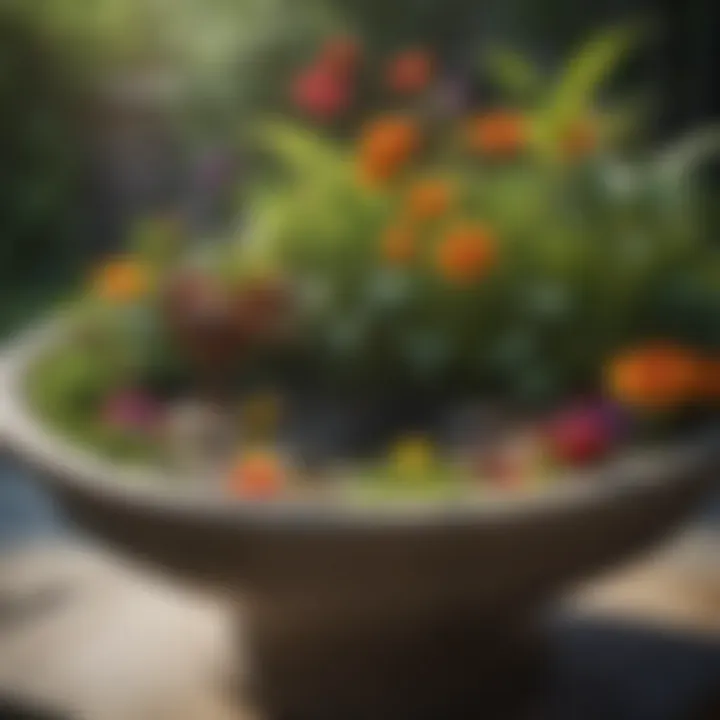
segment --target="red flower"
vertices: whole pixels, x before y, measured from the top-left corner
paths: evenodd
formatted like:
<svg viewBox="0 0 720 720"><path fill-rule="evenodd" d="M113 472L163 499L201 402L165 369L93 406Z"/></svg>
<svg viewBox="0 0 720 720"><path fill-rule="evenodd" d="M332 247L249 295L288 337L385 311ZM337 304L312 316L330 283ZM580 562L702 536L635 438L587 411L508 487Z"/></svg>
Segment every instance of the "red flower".
<svg viewBox="0 0 720 720"><path fill-rule="evenodd" d="M318 63L302 71L295 79L292 89L292 96L295 104L304 112L316 119L326 121L335 118L349 107L351 99L351 93L347 79L342 76L330 66L322 63Z"/></svg>
<svg viewBox="0 0 720 720"><path fill-rule="evenodd" d="M421 49L412 49L404 52L395 57L388 70L387 82L389 87L394 91L403 94L412 94L420 92L428 86L433 74L433 59L429 53Z"/></svg>
<svg viewBox="0 0 720 720"><path fill-rule="evenodd" d="M573 465L580 465L600 459L607 454L611 447L613 439L613 430L606 412L599 406L579 406L564 411L551 420L546 430L546 435L551 453L557 460Z"/></svg>
<svg viewBox="0 0 720 720"><path fill-rule="evenodd" d="M290 329L289 315L290 303L289 290L279 282L268 279L247 281L237 288L228 287L217 278L200 270L187 269L170 278L162 298L164 315L168 328L180 347L195 363L208 370L226 369L233 366L249 346L280 341Z"/></svg>
<svg viewBox="0 0 720 720"><path fill-rule="evenodd" d="M361 59L361 47L358 41L349 36L338 35L327 40L321 50L319 64L345 77L355 72L357 69Z"/></svg>

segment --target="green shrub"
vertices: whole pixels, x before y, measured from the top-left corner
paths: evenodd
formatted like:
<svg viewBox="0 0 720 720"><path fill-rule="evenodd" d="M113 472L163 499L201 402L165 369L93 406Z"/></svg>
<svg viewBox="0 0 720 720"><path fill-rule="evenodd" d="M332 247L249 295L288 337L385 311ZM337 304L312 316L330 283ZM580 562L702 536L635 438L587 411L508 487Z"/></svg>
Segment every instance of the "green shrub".
<svg viewBox="0 0 720 720"><path fill-rule="evenodd" d="M8 10L0 10L0 100L3 110L0 120L0 183L4 190L0 202L0 282L5 323L22 310L13 310L11 304L32 304L36 297L50 292L50 286L72 267L78 258L76 218L78 198L78 172L81 160L80 144L76 133L79 107L79 88L75 85L63 58L39 30Z"/></svg>

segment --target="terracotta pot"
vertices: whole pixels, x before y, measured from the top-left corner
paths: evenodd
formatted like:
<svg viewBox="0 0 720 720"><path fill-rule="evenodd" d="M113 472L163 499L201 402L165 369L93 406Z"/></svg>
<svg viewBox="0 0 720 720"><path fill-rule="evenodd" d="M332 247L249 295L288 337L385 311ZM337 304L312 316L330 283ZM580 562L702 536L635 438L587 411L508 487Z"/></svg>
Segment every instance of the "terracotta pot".
<svg viewBox="0 0 720 720"><path fill-rule="evenodd" d="M255 654L258 688L271 709L300 718L408 719L466 717L473 706L487 718L490 706L502 705L502 717L513 717L509 701L522 699L521 678L532 679L536 615L570 583L635 551L661 536L691 508L718 466L720 443L714 434L625 460L574 482L560 483L540 495L487 499L471 506L448 503L421 507L317 507L302 501L257 504L222 501L135 470L120 468L67 443L43 426L26 402L23 390L28 364L61 336L63 328L50 324L23 337L7 350L0 375L3 429L7 446L38 468L61 503L80 526L120 548L186 578L222 589L242 606Z"/></svg>

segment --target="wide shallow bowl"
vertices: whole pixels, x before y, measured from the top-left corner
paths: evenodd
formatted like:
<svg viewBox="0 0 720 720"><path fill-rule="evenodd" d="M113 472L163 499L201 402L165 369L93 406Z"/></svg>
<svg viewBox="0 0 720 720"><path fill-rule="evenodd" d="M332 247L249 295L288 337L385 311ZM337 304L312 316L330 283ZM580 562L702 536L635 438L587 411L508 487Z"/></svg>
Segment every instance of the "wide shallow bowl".
<svg viewBox="0 0 720 720"><path fill-rule="evenodd" d="M27 370L38 357L64 336L62 324L50 323L21 337L5 353L0 372L3 432L8 448L36 467L72 518L81 526L119 547L187 578L222 589L239 603L255 654L259 687L270 706L298 718L442 718L465 712L474 704L485 712L494 697L502 704L518 696L519 669L526 666L535 616L566 584L652 542L686 514L716 471L720 444L712 431L674 446L640 453L537 494L518 497L490 497L469 505L457 502L385 507L315 506L307 502L248 503L229 502L180 488L144 469L120 468L64 440L35 417L25 397Z"/></svg>

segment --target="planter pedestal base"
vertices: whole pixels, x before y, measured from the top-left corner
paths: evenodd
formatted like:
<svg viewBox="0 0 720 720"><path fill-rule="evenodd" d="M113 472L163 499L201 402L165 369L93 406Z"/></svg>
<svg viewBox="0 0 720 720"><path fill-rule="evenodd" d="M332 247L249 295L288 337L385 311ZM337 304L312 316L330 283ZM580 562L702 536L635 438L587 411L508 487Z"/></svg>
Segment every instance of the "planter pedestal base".
<svg viewBox="0 0 720 720"><path fill-rule="evenodd" d="M314 507L280 502L271 506L234 503L181 491L166 473L123 467L68 443L37 418L26 397L28 368L75 329L58 320L29 333L0 357L0 423L5 444L33 464L79 527L182 578L245 600L241 615L247 635L240 644L254 662L258 699L277 720L430 720L518 718L541 686L542 651L531 615L567 584L650 544L683 518L716 477L720 453L717 426L660 447L630 453L584 476L538 493L509 498L490 498L479 506L454 503L408 515L404 508L378 514L373 508Z"/></svg>
<svg viewBox="0 0 720 720"><path fill-rule="evenodd" d="M272 720L466 720L471 717L510 720L528 717L543 687L544 644L536 625L526 621L464 620L447 617L433 621L388 624L380 622L332 628L313 625L293 629L260 622L251 623L249 642L254 681L253 687L259 707Z"/></svg>

